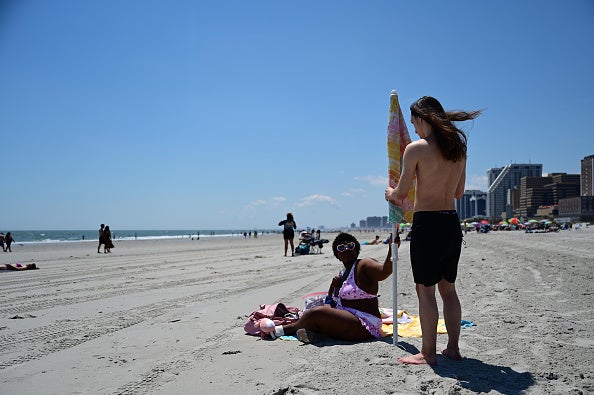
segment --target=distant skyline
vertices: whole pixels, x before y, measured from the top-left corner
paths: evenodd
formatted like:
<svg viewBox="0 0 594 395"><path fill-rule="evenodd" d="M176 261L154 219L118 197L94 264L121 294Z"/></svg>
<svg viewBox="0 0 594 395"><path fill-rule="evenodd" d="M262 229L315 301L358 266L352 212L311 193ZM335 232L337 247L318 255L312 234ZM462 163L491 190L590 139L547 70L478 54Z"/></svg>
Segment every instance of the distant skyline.
<svg viewBox="0 0 594 395"><path fill-rule="evenodd" d="M396 89L412 139L419 139L409 121L409 105L424 94L437 97L447 110L485 110L475 121L459 124L468 134L467 189L487 189L487 169L514 163L543 163L543 173L580 173L580 159L594 153L594 133L590 116L594 103L594 4L591 0L555 1L444 2L338 1L294 3L229 1L213 2L136 0L124 1L0 1L0 124L3 178L0 230L57 229L94 229L103 222L116 229L274 229L290 210L299 227L346 227L364 217L388 215L383 191L387 183L386 135L390 90Z"/></svg>
<svg viewBox="0 0 594 395"><path fill-rule="evenodd" d="M370 217L383 217L386 215L367 215L366 217L362 218L357 221L353 221L358 227L361 220L366 220ZM551 174L557 173L561 173L574 174L581 175L581 172L574 173L560 172L552 172L548 173L543 173L541 176L546 177ZM476 190L485 193L489 192L488 191L488 184L486 189L470 189L466 188L465 193L469 191L474 191ZM530 164L530 163L512 163L512 165L523 165ZM543 164L537 163L532 163L534 165L541 165ZM503 168L504 166L500 167L498 168Z"/></svg>

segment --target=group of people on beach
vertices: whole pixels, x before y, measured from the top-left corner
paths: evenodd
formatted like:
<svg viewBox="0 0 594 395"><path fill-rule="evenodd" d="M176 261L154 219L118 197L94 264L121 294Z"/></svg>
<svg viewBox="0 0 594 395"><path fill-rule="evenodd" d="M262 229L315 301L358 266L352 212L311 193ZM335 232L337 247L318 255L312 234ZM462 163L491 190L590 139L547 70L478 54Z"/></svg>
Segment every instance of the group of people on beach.
<svg viewBox="0 0 594 395"><path fill-rule="evenodd" d="M422 347L419 353L398 359L400 363L437 365L437 325L439 316L436 295L438 289L443 301L443 312L449 341L441 353L448 359L462 360L459 345L462 309L455 286L463 236L455 206L455 198L461 198L464 192L466 173L467 137L453 122L471 120L480 115L481 111L445 111L438 99L425 95L410 106L411 121L420 139L407 145L403 155L403 165L397 188L385 187L385 199L395 204L406 198L415 178L416 184L410 253L412 270L419 304L419 312L422 335ZM360 244L355 237L347 233L339 233L332 245L334 255L345 267L332 279L324 305L306 310L297 321L284 325L274 325L265 321L261 325L262 332L271 336L296 335L302 342L315 343L324 335L341 340L358 341L380 337L381 320L378 301L378 283L392 275L391 249L392 237L388 244L388 253L383 264L371 258L359 258ZM278 225L284 227L285 257L289 242L293 250L294 230L297 226L291 213ZM394 235L397 247L400 243L398 235Z"/></svg>
<svg viewBox="0 0 594 395"><path fill-rule="evenodd" d="M12 232L7 232L6 235L2 232L0 232L0 247L2 248L3 252L12 252L11 246L14 241L14 239L11 233Z"/></svg>
<svg viewBox="0 0 594 395"><path fill-rule="evenodd" d="M100 249L102 244L104 247L104 253L111 253L111 248L115 247L114 246L112 240L112 235L110 229L108 225L101 224L100 226L99 233L99 238L98 251L96 252L100 253Z"/></svg>

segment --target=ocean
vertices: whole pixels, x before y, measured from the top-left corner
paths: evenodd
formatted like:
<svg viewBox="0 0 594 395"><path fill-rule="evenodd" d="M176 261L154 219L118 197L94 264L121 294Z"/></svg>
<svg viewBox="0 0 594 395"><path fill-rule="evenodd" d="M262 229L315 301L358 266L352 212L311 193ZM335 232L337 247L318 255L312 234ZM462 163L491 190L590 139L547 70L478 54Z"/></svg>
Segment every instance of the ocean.
<svg viewBox="0 0 594 395"><path fill-rule="evenodd" d="M169 239L173 238L220 237L230 237L243 235L244 230L122 230L110 229L114 240ZM98 241L98 229L94 230L39 230L17 231L10 231L16 243L46 243L69 242L94 241ZM278 230L257 230L258 234L278 232ZM251 231L253 236L255 230L245 230L248 234ZM4 229L3 233L8 233Z"/></svg>

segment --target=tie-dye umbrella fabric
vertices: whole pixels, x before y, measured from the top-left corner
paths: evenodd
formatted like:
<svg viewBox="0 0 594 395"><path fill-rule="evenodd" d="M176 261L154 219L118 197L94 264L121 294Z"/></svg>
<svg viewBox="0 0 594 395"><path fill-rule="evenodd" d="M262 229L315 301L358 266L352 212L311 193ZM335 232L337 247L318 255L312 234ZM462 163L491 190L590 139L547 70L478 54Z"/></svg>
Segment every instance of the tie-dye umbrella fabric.
<svg viewBox="0 0 594 395"><path fill-rule="evenodd" d="M402 160L405 148L411 141L399 103L396 91L392 91L390 101L389 123L387 133L387 142L389 166L388 165L389 186L396 188L399 182L403 164ZM398 224L401 222L412 222L415 193L415 187L414 182L406 198L395 202L397 204L389 203L389 221L393 226L393 233L395 239L399 233ZM393 277L393 311L397 311L397 273L398 247L395 241L392 249ZM397 325L394 325L393 344L396 345L398 340L398 330Z"/></svg>
<svg viewBox="0 0 594 395"><path fill-rule="evenodd" d="M411 141L399 103L396 91L392 91L390 101L390 108L388 129L387 134L388 158L389 162L388 166L389 186L395 188L398 184L402 168L402 158L405 148ZM414 185L409 191L406 198L398 201L395 204L389 203L389 222L396 225L400 222L412 222L415 191Z"/></svg>

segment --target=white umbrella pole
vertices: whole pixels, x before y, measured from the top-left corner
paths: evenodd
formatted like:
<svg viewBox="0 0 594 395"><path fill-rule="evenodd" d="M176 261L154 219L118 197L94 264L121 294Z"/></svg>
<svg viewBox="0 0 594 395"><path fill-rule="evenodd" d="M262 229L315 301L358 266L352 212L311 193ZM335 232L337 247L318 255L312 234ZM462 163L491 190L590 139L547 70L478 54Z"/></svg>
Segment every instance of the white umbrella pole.
<svg viewBox="0 0 594 395"><path fill-rule="evenodd" d="M393 345L396 345L398 341L397 303L397 270L398 250L398 246L396 242L396 239L398 235L397 231L397 225L393 223L392 238L392 261L393 271L392 275L393 295Z"/></svg>

